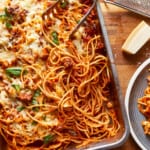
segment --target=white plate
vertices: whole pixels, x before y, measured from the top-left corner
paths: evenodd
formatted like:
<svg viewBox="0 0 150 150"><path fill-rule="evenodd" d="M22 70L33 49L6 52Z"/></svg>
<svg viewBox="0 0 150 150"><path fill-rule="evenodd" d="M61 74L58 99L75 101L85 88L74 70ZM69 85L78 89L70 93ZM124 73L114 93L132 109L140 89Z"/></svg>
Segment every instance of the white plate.
<svg viewBox="0 0 150 150"><path fill-rule="evenodd" d="M150 136L145 135L144 132L142 125L141 127L141 122L146 119L145 118L139 111L137 105L137 99L143 96L145 88L147 87L147 81L146 79L149 74L150 76L150 71L147 70L150 69L150 58L148 59L142 63L139 67L135 72L130 81L126 92L125 99L125 105L128 117L128 118L130 129L132 136L136 142L142 150L149 150L150 148Z"/></svg>

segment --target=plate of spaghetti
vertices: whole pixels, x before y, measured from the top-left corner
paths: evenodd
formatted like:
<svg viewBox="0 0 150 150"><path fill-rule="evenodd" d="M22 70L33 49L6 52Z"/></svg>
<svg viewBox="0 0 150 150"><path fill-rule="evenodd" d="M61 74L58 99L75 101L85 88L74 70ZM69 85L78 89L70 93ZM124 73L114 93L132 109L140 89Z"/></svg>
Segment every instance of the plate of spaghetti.
<svg viewBox="0 0 150 150"><path fill-rule="evenodd" d="M128 127L122 101L121 94L112 53L109 44L99 4L98 2L86 20L75 33L73 38L69 38L70 33L80 20L86 13L91 8L92 2L88 0L67 0L59 2L53 15L48 16L44 21L42 16L46 9L53 5L57 1L53 0L0 0L0 80L0 131L3 141L0 146L0 150L29 150L36 149L40 150L69 149L85 149L112 148L121 145L125 140L128 134Z"/></svg>
<svg viewBox="0 0 150 150"><path fill-rule="evenodd" d="M127 92L125 98L125 104L129 122L131 133L133 137L139 146L142 150L146 150L149 149L150 143L150 139L149 134L150 136L149 129L150 125L149 121L150 105L149 107L150 95L150 83L149 85L150 79L150 58L143 62L135 72L129 83L127 90Z"/></svg>

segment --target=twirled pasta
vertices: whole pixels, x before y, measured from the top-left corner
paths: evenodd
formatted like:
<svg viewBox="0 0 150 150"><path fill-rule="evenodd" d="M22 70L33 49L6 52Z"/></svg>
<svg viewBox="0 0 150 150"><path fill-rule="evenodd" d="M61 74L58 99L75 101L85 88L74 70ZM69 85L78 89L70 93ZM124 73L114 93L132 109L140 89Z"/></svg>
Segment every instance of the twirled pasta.
<svg viewBox="0 0 150 150"><path fill-rule="evenodd" d="M141 113L146 117L146 120L142 121L142 124L144 131L145 134L150 135L150 76L147 77L148 85L145 90L144 92L144 96L140 97L138 100L138 108Z"/></svg>

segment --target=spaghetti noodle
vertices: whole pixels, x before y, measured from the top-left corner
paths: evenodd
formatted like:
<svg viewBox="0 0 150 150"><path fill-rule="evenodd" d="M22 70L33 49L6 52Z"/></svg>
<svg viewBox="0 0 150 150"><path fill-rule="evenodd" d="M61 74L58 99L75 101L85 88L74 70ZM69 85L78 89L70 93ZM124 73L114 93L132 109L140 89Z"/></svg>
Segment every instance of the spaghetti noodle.
<svg viewBox="0 0 150 150"><path fill-rule="evenodd" d="M42 16L43 11L55 2L52 1L28 0L21 1L19 0L3 0L0 3L5 8L0 8L1 17L0 28L2 36L0 34L0 84L0 132L8 145L8 149L17 150L27 150L36 148L43 150L65 149L71 145L74 145L78 148L89 144L95 142L115 136L120 129L120 125L117 119L116 113L113 106L113 102L110 97L110 86L111 80L108 59L105 53L103 41L101 36L95 9L93 10L85 22L78 30L75 34L74 38L70 40L68 37L73 28L78 22L90 7L91 3L88 1L70 0L61 3L57 13L53 16L43 21ZM10 55L14 57L9 57Z"/></svg>
<svg viewBox="0 0 150 150"><path fill-rule="evenodd" d="M142 122L142 124L144 131L145 134L150 135L150 76L147 77L148 85L144 92L144 96L138 99L138 108L141 113L146 117L146 120Z"/></svg>

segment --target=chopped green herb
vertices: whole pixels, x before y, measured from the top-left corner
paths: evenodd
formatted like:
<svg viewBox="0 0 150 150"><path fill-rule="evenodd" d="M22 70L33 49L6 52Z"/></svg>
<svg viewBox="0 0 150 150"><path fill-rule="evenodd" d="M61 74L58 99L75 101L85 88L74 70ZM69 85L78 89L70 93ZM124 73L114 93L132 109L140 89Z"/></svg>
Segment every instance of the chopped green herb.
<svg viewBox="0 0 150 150"><path fill-rule="evenodd" d="M36 99L32 99L32 105L34 105L38 104L37 100Z"/></svg>
<svg viewBox="0 0 150 150"><path fill-rule="evenodd" d="M32 99L32 105L34 105L38 104L37 100L36 99ZM32 110L37 112L38 110L39 112L39 108L37 107L33 107Z"/></svg>
<svg viewBox="0 0 150 150"><path fill-rule="evenodd" d="M38 104L37 97L40 96L41 92L39 89L37 89L34 94L32 100L32 104L34 105ZM35 111L39 111L39 108L38 107L34 107L33 110Z"/></svg>
<svg viewBox="0 0 150 150"><path fill-rule="evenodd" d="M17 106L17 111L20 112L26 108L23 106L19 106L18 108Z"/></svg>
<svg viewBox="0 0 150 150"><path fill-rule="evenodd" d="M34 94L34 98L38 97L39 95L40 97L41 91L38 89L37 89Z"/></svg>
<svg viewBox="0 0 150 150"><path fill-rule="evenodd" d="M10 75L16 76L20 76L21 74L22 68L18 67L9 67L11 68L7 68L6 71L7 75L12 76Z"/></svg>
<svg viewBox="0 0 150 150"><path fill-rule="evenodd" d="M0 15L0 20L4 21L6 26L6 28L11 29L12 27L12 22L11 24L13 17L12 19L12 15L8 12L7 8L4 9L4 14Z"/></svg>
<svg viewBox="0 0 150 150"><path fill-rule="evenodd" d="M38 96L40 96L41 92L38 88L34 93L32 100L32 104L34 105L38 104L37 99Z"/></svg>
<svg viewBox="0 0 150 150"><path fill-rule="evenodd" d="M1 16L0 14L0 19L3 20L4 20L8 17L4 14L2 14Z"/></svg>
<svg viewBox="0 0 150 150"><path fill-rule="evenodd" d="M12 28L12 24L9 22L7 20L5 26L6 24L6 28L11 29Z"/></svg>
<svg viewBox="0 0 150 150"><path fill-rule="evenodd" d="M48 144L49 142L53 140L53 135L50 134L44 137L43 138L44 144Z"/></svg>
<svg viewBox="0 0 150 150"><path fill-rule="evenodd" d="M57 45L59 45L58 34L58 33L54 31L53 33L52 31L52 41Z"/></svg>
<svg viewBox="0 0 150 150"><path fill-rule="evenodd" d="M4 10L6 16L8 17L12 17L9 13L7 7L5 7Z"/></svg>
<svg viewBox="0 0 150 150"><path fill-rule="evenodd" d="M11 86L15 88L17 92L19 92L21 87L19 86L21 85L16 84L12 84L13 85Z"/></svg>
<svg viewBox="0 0 150 150"><path fill-rule="evenodd" d="M62 9L66 8L67 4L67 2L65 1L60 3L61 8L64 8Z"/></svg>
<svg viewBox="0 0 150 150"><path fill-rule="evenodd" d="M53 39L54 38L58 38L58 36L57 32L53 31L55 32L52 32Z"/></svg>

